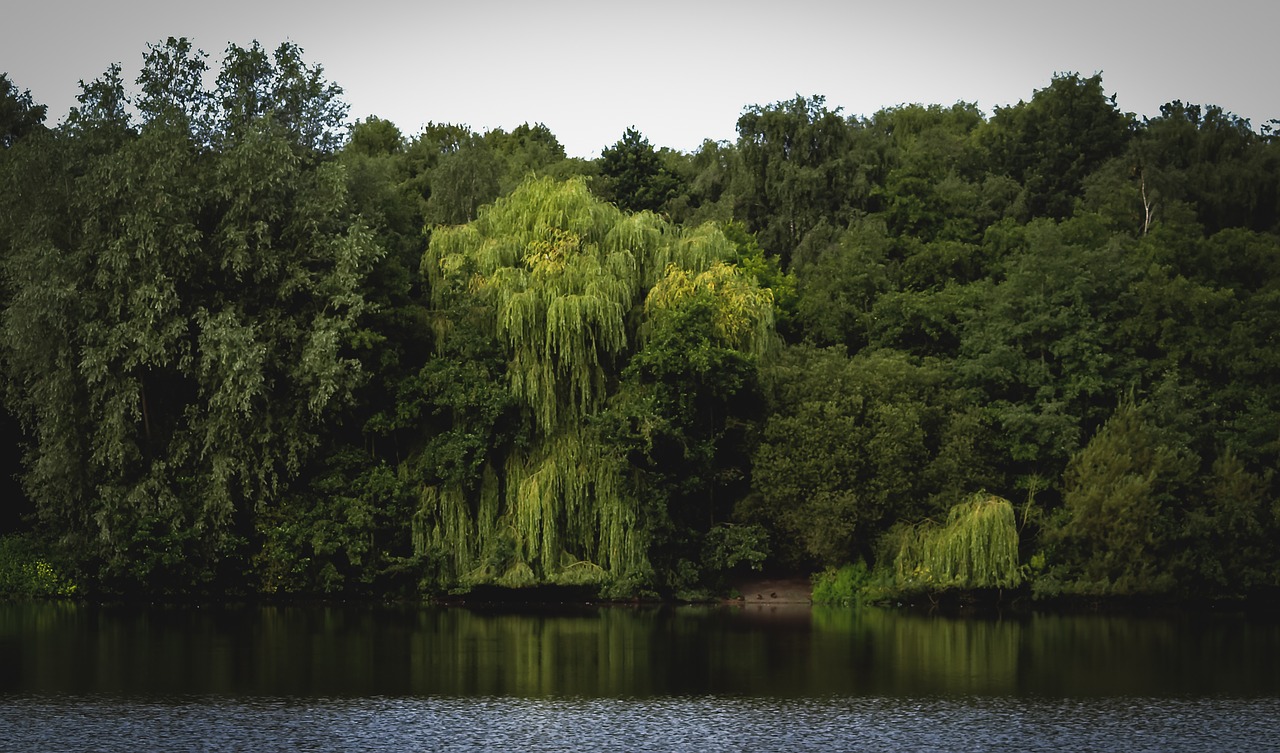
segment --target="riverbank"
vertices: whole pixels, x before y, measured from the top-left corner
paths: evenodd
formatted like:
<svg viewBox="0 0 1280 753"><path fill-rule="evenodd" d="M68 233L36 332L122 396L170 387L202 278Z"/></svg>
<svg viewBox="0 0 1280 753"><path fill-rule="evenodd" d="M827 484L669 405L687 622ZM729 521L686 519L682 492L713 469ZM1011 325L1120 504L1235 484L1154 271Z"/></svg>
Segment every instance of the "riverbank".
<svg viewBox="0 0 1280 753"><path fill-rule="evenodd" d="M729 601L751 604L795 605L812 603L812 584L808 577L782 577L743 578L733 583L733 590L738 594Z"/></svg>

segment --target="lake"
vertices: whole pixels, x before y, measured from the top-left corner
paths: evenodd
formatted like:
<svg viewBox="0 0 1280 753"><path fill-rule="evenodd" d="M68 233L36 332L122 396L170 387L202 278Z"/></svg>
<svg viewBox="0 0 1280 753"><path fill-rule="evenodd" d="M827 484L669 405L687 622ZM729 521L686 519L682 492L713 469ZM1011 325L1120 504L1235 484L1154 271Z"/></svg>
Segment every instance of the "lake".
<svg viewBox="0 0 1280 753"><path fill-rule="evenodd" d="M595 750L665 751L998 750L1232 751L1280 749L1280 622L1237 615L1127 616L1050 614L949 616L873 608L847 609L792 606L590 607L485 608L392 606L109 607L56 603L0 604L0 751L370 751Z"/></svg>

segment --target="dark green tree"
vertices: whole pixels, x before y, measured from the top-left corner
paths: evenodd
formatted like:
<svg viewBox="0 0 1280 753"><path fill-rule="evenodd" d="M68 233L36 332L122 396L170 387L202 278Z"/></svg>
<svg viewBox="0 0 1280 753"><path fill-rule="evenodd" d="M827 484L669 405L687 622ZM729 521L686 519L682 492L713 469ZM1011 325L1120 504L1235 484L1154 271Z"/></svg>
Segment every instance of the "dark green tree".
<svg viewBox="0 0 1280 753"><path fill-rule="evenodd" d="M766 106L749 106L738 119L738 147L743 169L743 188L735 214L744 220L766 250L780 254L789 265L792 252L807 233L824 221L838 227L847 224L853 209L868 192L866 163L870 159L854 148L859 125L846 120L838 110L827 110L824 97L814 95Z"/></svg>
<svg viewBox="0 0 1280 753"><path fill-rule="evenodd" d="M425 217L427 213L426 205L432 193L431 181L435 170L445 156L452 154L479 137L464 125L428 123L419 134L409 139L405 146L403 158L400 162L405 175L403 188L421 204L420 213Z"/></svg>
<svg viewBox="0 0 1280 753"><path fill-rule="evenodd" d="M343 149L344 154L354 154L366 157L374 157L396 155L404 152L406 145L405 139L399 128L391 122L372 115L361 121L358 121L351 126L346 144Z"/></svg>
<svg viewBox="0 0 1280 753"><path fill-rule="evenodd" d="M1134 129L1132 118L1117 109L1114 95L1106 96L1100 74L1086 78L1070 73L1055 76L1048 86L1035 92L1030 101L997 109L981 136L990 153L992 172L1009 176L1022 186L1022 212L1025 217L1066 218L1073 213L1076 200L1081 197L1084 179L1106 161L1122 153Z"/></svg>
<svg viewBox="0 0 1280 753"><path fill-rule="evenodd" d="M430 177L430 195L426 204L426 218L429 223L441 225L460 225L475 219L480 207L495 200L500 192L503 167L501 160L481 138L473 137L454 150L441 156Z"/></svg>
<svg viewBox="0 0 1280 753"><path fill-rule="evenodd" d="M29 91L20 91L6 74L0 74L0 259L7 258L15 238L8 237L18 221L17 213L24 211L21 196L40 195L40 200L51 198L49 188L43 181L49 179L47 139L43 148L10 149L24 139L46 137L48 132L44 125L47 108L34 102ZM6 400L0 410L0 449L4 459L0 463L0 496L10 501L0 513L0 533L28 527L26 520L34 511L30 501L23 492L18 478L22 471L21 457L24 437L21 425ZM6 286L0 290L0 307L8 307L9 293Z"/></svg>
<svg viewBox="0 0 1280 753"><path fill-rule="evenodd" d="M707 221L728 222L734 218L734 208L742 179L741 165L736 146L730 142L714 141L708 139L691 155L679 155L670 168L677 176L681 191L666 202L663 209L670 213L673 222L688 224L696 224Z"/></svg>
<svg viewBox="0 0 1280 753"><path fill-rule="evenodd" d="M247 49L234 44L228 45L213 94L219 104L219 131L223 138L234 138L242 135L245 129L261 128L264 121L284 130L285 139L295 153L305 158L320 157L334 152L343 143L348 106L341 98L343 92L340 86L325 79L322 66L305 64L302 49L292 42L283 42L271 55L255 40ZM194 89L188 84L185 89L194 96Z"/></svg>
<svg viewBox="0 0 1280 753"><path fill-rule="evenodd" d="M837 565L874 556L876 540L898 520L914 521L943 512L972 489L999 486L990 464L990 441L978 411L970 407L950 382L950 371L938 362L921 362L893 352L863 353L849 359L839 349L819 350L803 346L790 348L763 372L769 411L753 461L754 496L742 502L740 518L765 524L780 535L774 537L779 557L791 564Z"/></svg>
<svg viewBox="0 0 1280 753"><path fill-rule="evenodd" d="M678 175L668 170L659 154L645 137L633 128L628 128L618 142L602 150L599 162L602 187L600 191L603 196L627 212L649 211L658 212L667 201L679 193L680 188Z"/></svg>
<svg viewBox="0 0 1280 753"><path fill-rule="evenodd" d="M1173 543L1181 516L1181 498L1190 492L1198 459L1165 435L1133 403L1123 403L1101 429L1071 460L1064 477L1063 508L1042 534L1049 550L1050 577L1040 586L1098 595L1169 592L1176 584L1169 563L1169 546Z"/></svg>
<svg viewBox="0 0 1280 753"><path fill-rule="evenodd" d="M1174 101L1161 107L1161 116L1148 121L1140 138L1142 149L1142 167L1163 179L1157 186L1168 199L1188 202L1207 234L1234 227L1273 232L1280 221L1280 208L1277 204L1280 179L1277 175L1280 159L1251 128L1249 122L1215 106L1201 106Z"/></svg>
<svg viewBox="0 0 1280 753"><path fill-rule="evenodd" d="M893 145L890 157L890 167L883 184L874 189L891 232L896 235L908 234L924 242L937 238L969 242L976 241L985 227L1004 214L998 195L990 198L984 184L986 156L975 135L986 122L975 105L959 103L949 108L906 105L876 113L867 125L868 130L884 133Z"/></svg>
<svg viewBox="0 0 1280 753"><path fill-rule="evenodd" d="M542 123L531 125L525 123L508 133L499 128L484 134L484 140L503 161L503 176L501 193L507 193L531 175L549 175L555 177L568 177L565 150L551 130Z"/></svg>
<svg viewBox="0 0 1280 753"><path fill-rule="evenodd" d="M795 275L797 290L796 309L801 331L814 342L824 345L842 345L854 352L868 344L872 311L880 296L894 288L891 260L893 241L888 235L884 224L875 217L854 223L846 232L826 224L814 228L794 254L791 268Z"/></svg>
<svg viewBox="0 0 1280 753"><path fill-rule="evenodd" d="M1112 237L1096 218L1083 217L1060 224L1041 219L1024 226L1005 225L986 237L992 258L1002 258L1002 279L980 281L969 295L973 313L963 324L957 367L967 384L981 391L1008 462L1023 467L1021 472L1056 477L1084 440L1107 418L1100 405L1120 397L1142 364L1123 355L1129 344L1118 337L1118 330L1136 304L1128 294L1142 267L1133 255L1132 241L1125 236Z"/></svg>
<svg viewBox="0 0 1280 753"><path fill-rule="evenodd" d="M0 73L0 148L9 148L19 139L31 133L42 130L47 111L47 106L34 103L29 90L19 91L17 85L4 73Z"/></svg>
<svg viewBox="0 0 1280 753"><path fill-rule="evenodd" d="M716 332L717 302L710 291L702 291L652 314L643 344L622 372L620 388L603 420L612 440L627 450L628 463L641 477L639 497L645 501L645 520L651 536L650 559L662 583L687 589L700 561L704 535L718 524L730 522L734 501L746 493L750 470L748 440L760 406L755 357L729 346Z"/></svg>
<svg viewBox="0 0 1280 753"><path fill-rule="evenodd" d="M4 233L13 240L4 270L12 297L2 322L9 393L33 437L25 483L45 525L56 531L103 587L173 593L207 585L220 574L243 572L242 558L257 536L255 521L280 498L313 452L335 407L348 401L362 371L347 349L365 303L360 290L365 271L379 253L368 232L348 215L342 170L320 152L340 127L330 85L315 80L318 102L290 87L306 69L289 47L253 81L245 76L243 55L229 55L221 97L191 89L204 58L182 39L151 47L139 83L139 123L130 121L118 65L84 88L79 106L40 157L51 186L48 192L23 193ZM295 92L293 114L245 107L224 88L233 77L240 92ZM215 103L209 141L200 124L205 101Z"/></svg>

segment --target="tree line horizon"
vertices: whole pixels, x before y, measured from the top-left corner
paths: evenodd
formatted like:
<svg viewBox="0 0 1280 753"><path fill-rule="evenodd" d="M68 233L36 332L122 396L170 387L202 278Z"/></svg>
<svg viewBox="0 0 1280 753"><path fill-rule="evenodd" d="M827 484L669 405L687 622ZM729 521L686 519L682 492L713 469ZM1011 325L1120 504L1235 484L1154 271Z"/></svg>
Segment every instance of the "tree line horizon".
<svg viewBox="0 0 1280 753"><path fill-rule="evenodd" d="M118 64L88 84L61 125L45 127L46 109L0 75L0 366L23 502L0 520L0 592L212 598L291 594L428 599L482 587L572 586L603 597L708 597L751 570L818 574L823 598L849 601L989 588L1050 597L1250 598L1280 590L1280 350L1280 135L1210 105L1169 102L1154 119L1121 112L1098 75L1058 74L1028 99L985 115L973 104L899 106L848 117L816 95L743 108L736 142L708 140L691 153L656 148L632 127L595 159L571 158L543 124L484 132L433 122L411 137L377 116L349 123L341 89L295 45L229 47L214 81L204 53L176 37L149 47L131 84Z"/></svg>

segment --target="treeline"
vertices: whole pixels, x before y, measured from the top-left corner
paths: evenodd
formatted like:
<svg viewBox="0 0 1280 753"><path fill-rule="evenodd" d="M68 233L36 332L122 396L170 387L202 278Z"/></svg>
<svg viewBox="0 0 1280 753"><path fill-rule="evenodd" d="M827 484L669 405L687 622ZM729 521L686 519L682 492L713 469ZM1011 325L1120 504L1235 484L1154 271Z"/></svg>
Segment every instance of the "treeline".
<svg viewBox="0 0 1280 753"><path fill-rule="evenodd" d="M711 593L744 568L843 571L844 585L872 594L1025 586L1040 594L1246 597L1280 587L1280 502L1275 475L1280 437L1280 138L1218 108L1173 102L1147 120L1121 112L1098 76L1058 75L1028 100L985 115L971 104L892 107L863 118L828 109L820 96L745 108L735 143L707 141L693 154L656 148L632 128L594 160L571 159L544 125L478 133L463 125L431 124L412 137L377 117L349 124L341 90L294 47L229 46L213 86L206 86L207 57L182 39L151 46L132 85L116 65L90 84L59 127L8 77L0 78L0 239L4 281L0 328L6 407L21 422L22 486L33 507L0 546L8 567L101 594L178 596L271 594L432 595L484 586L575 585L615 596Z"/></svg>

